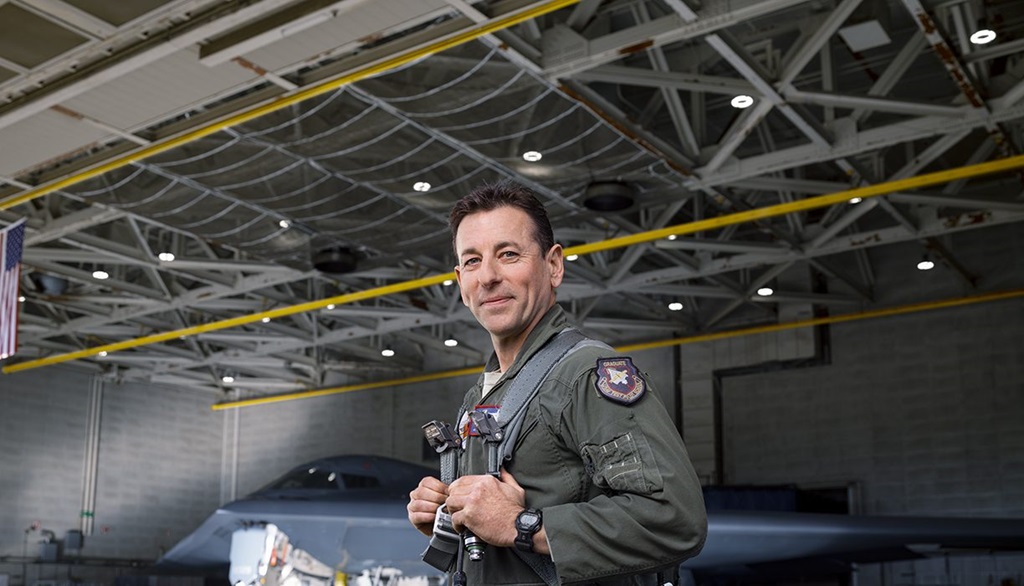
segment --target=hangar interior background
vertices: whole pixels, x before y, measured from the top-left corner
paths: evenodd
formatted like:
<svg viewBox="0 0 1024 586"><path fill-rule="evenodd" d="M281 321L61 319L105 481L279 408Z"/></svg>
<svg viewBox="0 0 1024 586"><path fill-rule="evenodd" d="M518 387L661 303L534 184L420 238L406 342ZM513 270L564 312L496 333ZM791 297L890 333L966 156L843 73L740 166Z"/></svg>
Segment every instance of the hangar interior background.
<svg viewBox="0 0 1024 586"><path fill-rule="evenodd" d="M96 0L5 0L0 9L0 225L26 220L18 354L0 363L0 573L12 585L80 580L101 583L161 554L217 507L305 460L338 453L372 453L423 462L419 425L430 418L450 418L472 375L404 384L409 377L479 366L489 346L448 280L453 263L445 221L450 203L480 182L511 178L533 187L550 208L558 240L577 252L558 298L589 333L630 350L668 402L704 482L848 490L859 513L1024 517L1024 350L1022 149L1024 145L1024 6L1012 0L595 0L573 1L353 0L149 0L118 4ZM1021 583L1024 561L1016 555L932 559L862 568L859 584ZM59 564L39 564L40 541L82 529L85 544ZM282 394L382 382L386 387L281 401ZM995 31L995 41L977 46L969 38L981 28ZM826 325L772 330L816 317Z"/></svg>

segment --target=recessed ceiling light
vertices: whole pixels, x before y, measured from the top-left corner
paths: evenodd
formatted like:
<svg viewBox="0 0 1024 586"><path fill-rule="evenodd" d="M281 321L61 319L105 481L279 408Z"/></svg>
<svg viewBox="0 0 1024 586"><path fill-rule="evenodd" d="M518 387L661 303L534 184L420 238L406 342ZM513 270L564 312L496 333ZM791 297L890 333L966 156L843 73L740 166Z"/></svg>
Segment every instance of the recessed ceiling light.
<svg viewBox="0 0 1024 586"><path fill-rule="evenodd" d="M330 310L332 310L336 308L335 304L328 304L325 309Z"/></svg>
<svg viewBox="0 0 1024 586"><path fill-rule="evenodd" d="M265 317L263 318L262 319L262 323L268 323L272 320L271 319L270 317Z"/></svg>
<svg viewBox="0 0 1024 586"><path fill-rule="evenodd" d="M389 347L385 347L381 352L381 355L385 357L392 357L395 355L395 351Z"/></svg>
<svg viewBox="0 0 1024 586"><path fill-rule="evenodd" d="M861 199L863 198L857 197L853 197L855 198L851 198L849 201L850 204L857 204L864 200Z"/></svg>
<svg viewBox="0 0 1024 586"><path fill-rule="evenodd" d="M443 281L442 285L446 287L453 285L454 281L451 279L447 279Z"/></svg>
<svg viewBox="0 0 1024 586"><path fill-rule="evenodd" d="M733 107L739 109L743 109L747 108L752 105L754 101L752 97L748 95L737 95L730 102Z"/></svg>
<svg viewBox="0 0 1024 586"><path fill-rule="evenodd" d="M233 383L235 380L233 376L229 375L226 375L222 377L222 382L227 383Z"/></svg>
<svg viewBox="0 0 1024 586"><path fill-rule="evenodd" d="M524 160L531 162L535 162L541 160L542 156L543 156L540 152L531 150L524 153L523 156Z"/></svg>
<svg viewBox="0 0 1024 586"><path fill-rule="evenodd" d="M93 278L100 280L104 280L109 278L109 274L102 270L97 270L92 273Z"/></svg>
<svg viewBox="0 0 1024 586"><path fill-rule="evenodd" d="M672 241L676 240L678 236L674 234L667 236L667 240Z"/></svg>
<svg viewBox="0 0 1024 586"><path fill-rule="evenodd" d="M175 254L168 252L161 252L158 256L159 261L170 262L175 260Z"/></svg>
<svg viewBox="0 0 1024 586"><path fill-rule="evenodd" d="M580 256L576 254L572 254L565 257L567 261L571 262L576 261L579 257Z"/></svg>
<svg viewBox="0 0 1024 586"><path fill-rule="evenodd" d="M283 219L278 222L278 223L280 227L285 229L289 228L290 224L288 220Z"/></svg>
<svg viewBox="0 0 1024 586"><path fill-rule="evenodd" d="M19 296L18 298L18 302L20 303L24 303L26 301L26 297L24 296Z"/></svg>
<svg viewBox="0 0 1024 586"><path fill-rule="evenodd" d="M990 43L995 39L997 35L993 30L985 29L974 32L970 37L970 42L979 45Z"/></svg>
<svg viewBox="0 0 1024 586"><path fill-rule="evenodd" d="M672 311L679 311L683 309L683 304L679 302L673 302L668 304L668 308Z"/></svg>
<svg viewBox="0 0 1024 586"><path fill-rule="evenodd" d="M455 347L458 345L458 341L456 339L452 338L447 338L449 339L444 340L444 345L447 347Z"/></svg>
<svg viewBox="0 0 1024 586"><path fill-rule="evenodd" d="M421 181L417 182L413 185L413 189L418 192L428 192L431 188L431 184L427 182Z"/></svg>
<svg viewBox="0 0 1024 586"><path fill-rule="evenodd" d="M762 287L757 290L757 295L764 297L770 296L774 294L774 290L770 287Z"/></svg>
<svg viewBox="0 0 1024 586"><path fill-rule="evenodd" d="M928 259L924 259L917 264L917 270L925 271L933 269L935 265L934 262Z"/></svg>
<svg viewBox="0 0 1024 586"><path fill-rule="evenodd" d="M109 354L105 351L100 351L97 355L101 357L105 357Z"/></svg>

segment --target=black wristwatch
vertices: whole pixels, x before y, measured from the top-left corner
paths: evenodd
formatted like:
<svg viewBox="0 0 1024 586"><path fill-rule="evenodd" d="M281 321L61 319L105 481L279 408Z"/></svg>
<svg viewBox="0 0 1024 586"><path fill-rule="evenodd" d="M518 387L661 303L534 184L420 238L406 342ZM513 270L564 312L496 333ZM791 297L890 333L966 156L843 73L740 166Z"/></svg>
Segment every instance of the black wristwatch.
<svg viewBox="0 0 1024 586"><path fill-rule="evenodd" d="M525 509L517 516L515 524L517 532L515 542L515 546L520 550L533 553L533 536L540 530L542 523L542 515L540 510L536 509Z"/></svg>

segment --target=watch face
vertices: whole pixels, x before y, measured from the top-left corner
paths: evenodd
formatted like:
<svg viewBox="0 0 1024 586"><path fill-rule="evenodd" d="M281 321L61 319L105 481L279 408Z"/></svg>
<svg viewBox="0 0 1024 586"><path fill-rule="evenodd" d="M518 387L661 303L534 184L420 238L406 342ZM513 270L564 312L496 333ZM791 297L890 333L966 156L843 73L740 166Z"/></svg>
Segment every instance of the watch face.
<svg viewBox="0 0 1024 586"><path fill-rule="evenodd" d="M519 519L520 525L527 529L531 529L540 523L540 517L536 514L530 511L526 511L521 513L518 519Z"/></svg>

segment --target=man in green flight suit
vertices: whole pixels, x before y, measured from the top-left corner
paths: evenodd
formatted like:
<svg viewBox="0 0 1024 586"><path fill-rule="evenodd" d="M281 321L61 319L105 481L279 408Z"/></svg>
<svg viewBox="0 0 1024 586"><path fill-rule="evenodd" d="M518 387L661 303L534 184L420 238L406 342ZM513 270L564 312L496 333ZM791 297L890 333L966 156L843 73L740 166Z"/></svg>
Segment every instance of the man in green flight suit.
<svg viewBox="0 0 1024 586"><path fill-rule="evenodd" d="M469 586L488 584L546 584L528 558L543 556L562 584L653 584L658 574L699 553L706 537L707 523L701 488L681 439L665 409L631 359L602 344L590 341L576 346L552 368L527 406L512 458L496 477L488 473L488 458L477 429L464 414L457 428L463 437L458 479L448 485L433 477L424 478L410 494L408 520L429 537L439 507L446 504L456 531L469 530L488 545L483 561L465 562ZM455 269L463 301L491 336L494 352L477 384L467 394L465 407L499 414L505 393L530 359L571 323L556 301L556 289L563 279L563 256L542 203L526 188L508 182L480 187L454 205L449 218L458 265Z"/></svg>

